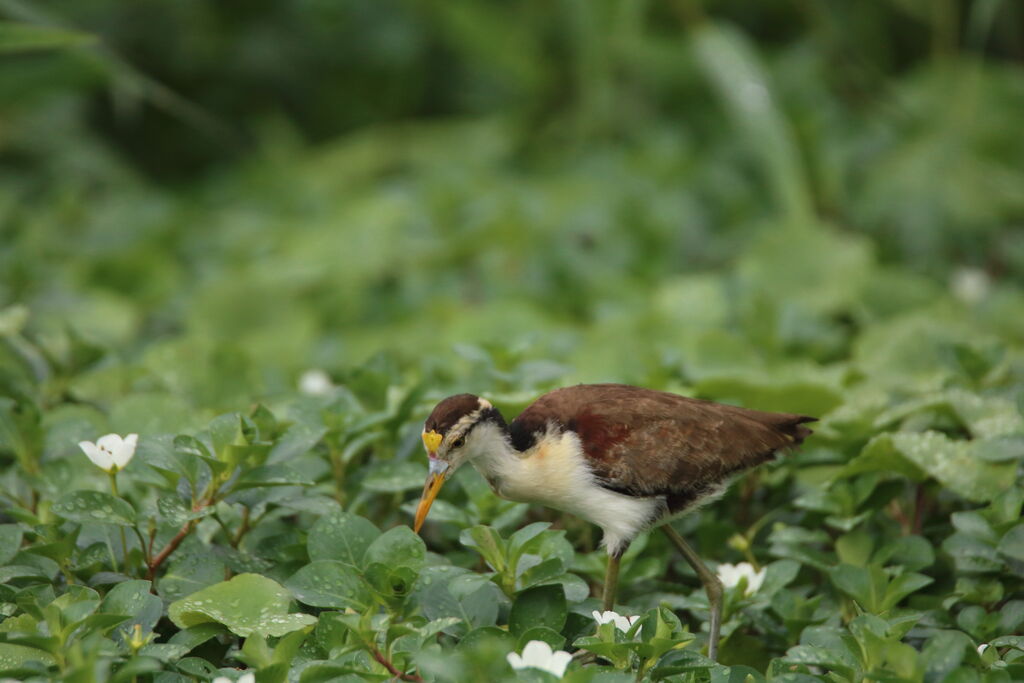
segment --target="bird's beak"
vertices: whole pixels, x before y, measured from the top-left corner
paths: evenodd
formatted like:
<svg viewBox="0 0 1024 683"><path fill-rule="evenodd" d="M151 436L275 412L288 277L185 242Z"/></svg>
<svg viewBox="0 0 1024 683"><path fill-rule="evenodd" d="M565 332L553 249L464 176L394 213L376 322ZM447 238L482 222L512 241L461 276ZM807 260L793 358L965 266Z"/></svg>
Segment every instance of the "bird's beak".
<svg viewBox="0 0 1024 683"><path fill-rule="evenodd" d="M429 473L425 483L422 495L415 514L414 531L418 534L434 500L438 494L448 475L450 468L449 464L432 456L429 462Z"/></svg>

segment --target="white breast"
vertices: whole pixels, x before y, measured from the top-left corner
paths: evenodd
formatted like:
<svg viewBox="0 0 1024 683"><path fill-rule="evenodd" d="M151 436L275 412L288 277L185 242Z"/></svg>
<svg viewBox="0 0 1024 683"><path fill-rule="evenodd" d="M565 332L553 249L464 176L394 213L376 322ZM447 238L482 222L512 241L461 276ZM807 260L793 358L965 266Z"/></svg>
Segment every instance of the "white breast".
<svg viewBox="0 0 1024 683"><path fill-rule="evenodd" d="M637 535L659 519L664 508L664 501L659 498L639 498L617 493L600 486L584 459L578 437L572 432L547 434L533 447L523 453L514 466L501 473L494 483L499 494L512 500L537 503L576 515L601 527L604 533L603 543L611 553L619 552Z"/></svg>

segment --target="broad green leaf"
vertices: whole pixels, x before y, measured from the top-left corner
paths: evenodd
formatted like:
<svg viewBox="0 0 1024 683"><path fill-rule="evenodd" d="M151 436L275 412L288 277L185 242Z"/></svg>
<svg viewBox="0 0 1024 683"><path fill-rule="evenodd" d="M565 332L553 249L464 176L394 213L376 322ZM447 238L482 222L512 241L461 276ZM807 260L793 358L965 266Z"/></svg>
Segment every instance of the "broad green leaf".
<svg viewBox="0 0 1024 683"><path fill-rule="evenodd" d="M399 607L413 589L417 576L417 571L407 566L391 566L379 563L372 563L364 570L363 575L367 583L380 598L395 607Z"/></svg>
<svg viewBox="0 0 1024 683"><path fill-rule="evenodd" d="M363 560L364 564L380 563L390 567L408 567L417 572L421 569L425 561L426 547L421 537L405 526L398 526L387 531L374 540L366 550Z"/></svg>
<svg viewBox="0 0 1024 683"><path fill-rule="evenodd" d="M1020 562L1024 562L1024 523L1020 523L1013 527L1005 533L999 543L997 548L1000 553Z"/></svg>
<svg viewBox="0 0 1024 683"><path fill-rule="evenodd" d="M506 549L505 542L493 528L479 525L462 531L460 535L460 542L464 545L478 551L486 562L496 571L503 572L506 566Z"/></svg>
<svg viewBox="0 0 1024 683"><path fill-rule="evenodd" d="M562 629L565 624L567 613L566 599L562 586L556 585L541 586L520 592L513 603L509 617L509 628L512 634L519 637L530 630L539 627L545 627L557 633Z"/></svg>
<svg viewBox="0 0 1024 683"><path fill-rule="evenodd" d="M288 591L272 579L256 574L241 574L229 580L211 586L171 604L168 609L168 616L180 628L186 628L207 622L221 623L238 636L247 637L253 634L277 637L315 623L317 618L307 614L289 614L288 610L292 597Z"/></svg>
<svg viewBox="0 0 1024 683"><path fill-rule="evenodd" d="M15 524L4 524L0 526L0 565L6 564L16 555L20 548L23 535L21 528Z"/></svg>
<svg viewBox="0 0 1024 683"><path fill-rule="evenodd" d="M140 624L145 632L151 631L163 613L163 603L160 598L150 592L150 582L141 580L130 580L118 584L111 589L104 598L101 604L101 610L107 613L125 615L131 618L131 624Z"/></svg>
<svg viewBox="0 0 1024 683"><path fill-rule="evenodd" d="M539 640L547 643L555 650L562 649L566 641L565 637L557 631L545 626L535 626L519 634L516 645L516 650L522 650L531 640Z"/></svg>
<svg viewBox="0 0 1024 683"><path fill-rule="evenodd" d="M286 465L267 465L245 470L234 486L234 490L241 490L269 486L287 486L292 485L311 486L315 483L293 468Z"/></svg>
<svg viewBox="0 0 1024 683"><path fill-rule="evenodd" d="M299 422L290 426L280 438L275 442L267 456L268 463L273 464L285 462L303 455L313 449L321 440L327 431L326 426L307 424Z"/></svg>
<svg viewBox="0 0 1024 683"><path fill-rule="evenodd" d="M882 610L882 604L888 582L882 568L877 565L871 565L867 567L856 567L851 565L843 564L832 569L829 576L835 586L859 603L863 609L869 612L876 613Z"/></svg>
<svg viewBox="0 0 1024 683"><path fill-rule="evenodd" d="M896 472L918 482L929 475L954 492L971 501L982 502L992 500L1012 484L1016 463L990 463L973 456L971 442L953 440L941 433L930 431L918 433L904 432L882 434L871 440L856 458L848 463L839 476L846 477L865 472Z"/></svg>
<svg viewBox="0 0 1024 683"><path fill-rule="evenodd" d="M11 54L15 53L80 47L94 45L97 41L96 36L89 34L50 26L4 21L0 21L0 54Z"/></svg>
<svg viewBox="0 0 1024 683"><path fill-rule="evenodd" d="M332 560L317 560L300 569L286 581L286 585L294 594L299 601L317 607L340 609L351 607L361 610L373 603L369 596L369 588L363 580L359 572L349 564Z"/></svg>
<svg viewBox="0 0 1024 683"><path fill-rule="evenodd" d="M475 591L457 598L448 589L449 582L458 576L469 572L464 568L451 566L428 566L423 569L420 575L418 584L414 592L413 599L427 618L433 620L449 617L459 618L462 623L444 632L462 634L467 630L477 627L495 625L503 595L495 584L488 582Z"/></svg>
<svg viewBox="0 0 1024 683"><path fill-rule="evenodd" d="M887 587L884 599L881 606L882 610L887 610L893 607L900 602L903 598L920 589L934 582L933 578L912 572L908 572L899 575L893 579Z"/></svg>
<svg viewBox="0 0 1024 683"><path fill-rule="evenodd" d="M374 524L366 519L341 510L319 518L310 530L307 546L308 553L311 560L338 560L354 566L361 566L367 548L381 533Z"/></svg>
<svg viewBox="0 0 1024 683"><path fill-rule="evenodd" d="M134 526L136 518L135 511L127 501L104 492L94 491L75 491L61 497L51 508L54 513L66 519L81 523L105 523L123 526Z"/></svg>
<svg viewBox="0 0 1024 683"><path fill-rule="evenodd" d="M214 637L226 632L222 624L212 622L208 622L180 630L171 637L168 642L186 648L186 652L191 650Z"/></svg>
<svg viewBox="0 0 1024 683"><path fill-rule="evenodd" d="M0 642L0 671L15 670L30 662L39 662L46 666L55 664L55 658L48 653L38 649L16 644Z"/></svg>
<svg viewBox="0 0 1024 683"><path fill-rule="evenodd" d="M174 600L182 598L222 581L224 576L224 564L211 553L202 548L197 544L184 544L174 554L165 574L157 580L158 593L166 600Z"/></svg>
<svg viewBox="0 0 1024 683"><path fill-rule="evenodd" d="M368 490L383 493L398 493L422 488L428 473L427 468L423 463L416 461L400 461L392 460L374 464L363 481L363 486Z"/></svg>

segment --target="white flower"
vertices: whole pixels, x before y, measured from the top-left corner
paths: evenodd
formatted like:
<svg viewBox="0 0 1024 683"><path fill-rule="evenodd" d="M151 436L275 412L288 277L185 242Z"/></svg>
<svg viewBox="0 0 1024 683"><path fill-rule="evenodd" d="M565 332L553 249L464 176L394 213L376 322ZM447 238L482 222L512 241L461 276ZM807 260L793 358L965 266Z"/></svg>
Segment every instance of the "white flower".
<svg viewBox="0 0 1024 683"><path fill-rule="evenodd" d="M978 645L977 650L979 656L983 655L985 651L989 648L989 644L985 643Z"/></svg>
<svg viewBox="0 0 1024 683"><path fill-rule="evenodd" d="M225 676L220 676L213 679L212 683L255 683L255 675L252 673L245 673L236 680L238 681L233 681L229 678Z"/></svg>
<svg viewBox="0 0 1024 683"><path fill-rule="evenodd" d="M746 562L742 562L736 565L721 563L717 569L718 577L726 588L731 588L737 586L741 579L746 579L745 595L752 595L757 592L763 583L767 570L763 568L759 571L755 571L752 565Z"/></svg>
<svg viewBox="0 0 1024 683"><path fill-rule="evenodd" d="M116 434L108 434L99 438L96 443L83 441L78 444L92 462L107 472L116 472L125 468L134 455L138 438L138 434L130 434L124 438Z"/></svg>
<svg viewBox="0 0 1024 683"><path fill-rule="evenodd" d="M514 652L507 655L508 662L514 669L535 668L540 669L561 678L572 658L571 654L563 650L553 651L547 642L536 640L532 640L527 643L522 652L522 656Z"/></svg>
<svg viewBox="0 0 1024 683"><path fill-rule="evenodd" d="M612 611L599 612L595 610L591 613L599 625L607 623L614 622L617 629L623 632L628 632L634 623L640 618L639 615L627 617Z"/></svg>
<svg viewBox="0 0 1024 683"><path fill-rule="evenodd" d="M978 304L987 297L991 289L991 279L985 271L977 268L967 267L962 267L953 272L950 278L950 290L957 299L969 305Z"/></svg>
<svg viewBox="0 0 1024 683"><path fill-rule="evenodd" d="M299 379L299 389L301 393L314 396L320 396L328 394L334 386L329 375L324 371L320 369L312 369L304 372Z"/></svg>

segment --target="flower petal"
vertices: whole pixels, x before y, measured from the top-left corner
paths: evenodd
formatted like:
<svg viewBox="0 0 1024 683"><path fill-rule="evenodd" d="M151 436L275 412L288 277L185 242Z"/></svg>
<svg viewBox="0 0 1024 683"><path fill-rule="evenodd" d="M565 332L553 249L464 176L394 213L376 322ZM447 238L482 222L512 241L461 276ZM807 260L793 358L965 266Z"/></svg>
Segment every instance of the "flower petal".
<svg viewBox="0 0 1024 683"><path fill-rule="evenodd" d="M527 643L522 652L522 658L525 666L541 668L546 669L550 661L552 655L552 651L550 646L547 642L538 640L532 640Z"/></svg>
<svg viewBox="0 0 1024 683"><path fill-rule="evenodd" d="M255 674L250 672L244 674L238 678L236 683L255 683Z"/></svg>
<svg viewBox="0 0 1024 683"><path fill-rule="evenodd" d="M113 460L118 469L123 469L130 461L134 455L138 439L138 434L129 434L113 452Z"/></svg>
<svg viewBox="0 0 1024 683"><path fill-rule="evenodd" d="M550 663L547 670L554 675L560 678L564 675L566 669L572 659L572 655L566 651L559 650L552 653Z"/></svg>
<svg viewBox="0 0 1024 683"><path fill-rule="evenodd" d="M87 441L81 441L78 445L92 462L97 466L105 470L109 471L113 464L109 454L101 449L97 444Z"/></svg>
<svg viewBox="0 0 1024 683"><path fill-rule="evenodd" d="M96 443L99 448L108 452L109 453L115 453L123 444L123 438L117 434L112 433L100 437Z"/></svg>
<svg viewBox="0 0 1024 683"><path fill-rule="evenodd" d="M716 570L717 575L724 587L731 588L737 585L739 579L738 568L732 564L724 563L719 565Z"/></svg>
<svg viewBox="0 0 1024 683"><path fill-rule="evenodd" d="M757 592L761 587L764 582L766 575L766 568L762 568L759 572L754 572L748 577L748 581L746 593L747 595L751 595Z"/></svg>
<svg viewBox="0 0 1024 683"><path fill-rule="evenodd" d="M508 653L506 658L510 666L514 669L518 670L526 667L527 666L520 655L514 652Z"/></svg>

